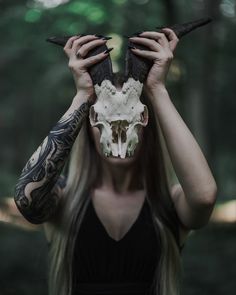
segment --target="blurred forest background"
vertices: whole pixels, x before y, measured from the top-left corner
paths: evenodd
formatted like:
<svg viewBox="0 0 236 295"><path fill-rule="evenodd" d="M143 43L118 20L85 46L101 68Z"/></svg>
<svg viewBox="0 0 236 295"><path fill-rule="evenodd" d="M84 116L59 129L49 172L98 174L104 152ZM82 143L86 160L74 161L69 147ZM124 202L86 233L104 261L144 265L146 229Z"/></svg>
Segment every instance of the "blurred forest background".
<svg viewBox="0 0 236 295"><path fill-rule="evenodd" d="M75 92L74 81L67 65L68 61L62 49L45 41L48 36L73 35L79 33L95 33L113 37L108 43L109 47L115 47L111 54L114 72L122 70L127 41L122 35L128 35L141 30L155 30L156 26L171 25L209 16L213 18L212 23L189 34L180 41L169 73L167 86L174 104L196 138L202 149L212 170L218 185L218 197L216 210L209 225L199 231L194 231L188 241L182 255L185 273L183 283L183 295L234 294L236 287L236 200L236 101L235 97L236 71L236 7L235 0L128 0L27 0L0 0L0 23L1 39L0 70L1 83L0 90L0 166L0 295L25 295L29 294L42 295L47 294L47 246L41 226L32 226L21 218L12 201L15 184L26 162L70 105Z"/></svg>

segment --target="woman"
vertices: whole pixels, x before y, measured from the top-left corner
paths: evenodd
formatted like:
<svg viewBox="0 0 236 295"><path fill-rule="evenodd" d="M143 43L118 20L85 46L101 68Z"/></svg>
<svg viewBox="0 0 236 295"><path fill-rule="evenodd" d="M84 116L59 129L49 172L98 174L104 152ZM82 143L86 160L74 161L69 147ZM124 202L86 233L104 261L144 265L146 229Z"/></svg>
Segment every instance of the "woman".
<svg viewBox="0 0 236 295"><path fill-rule="evenodd" d="M73 74L77 92L69 108L32 156L23 170L16 187L15 201L17 206L26 219L35 224L43 223L50 246L50 294L64 295L71 294L150 294L173 295L179 294L179 285L181 269L180 251L191 229L197 229L207 224L216 200L216 184L199 146L172 103L165 86L167 73L179 39L171 29L166 28L159 32L144 32L135 37L129 38L132 42L146 46L151 50L145 50L130 48L134 54L153 61L153 65L149 72L144 86L145 94L141 99L149 108L149 124L139 132L139 144L133 156L125 159L106 157L102 154L99 142L99 130L89 125L88 115L89 107L95 100L93 83L87 70L90 66L106 58L110 50L92 57L86 58L87 53L94 47L105 44L107 40L94 35L74 36L67 41L64 50L69 59L69 66ZM164 149L166 145L168 152L179 182L175 184L170 183L167 172ZM71 155L67 177L60 175L71 151ZM120 87L123 83L116 80L116 86Z"/></svg>

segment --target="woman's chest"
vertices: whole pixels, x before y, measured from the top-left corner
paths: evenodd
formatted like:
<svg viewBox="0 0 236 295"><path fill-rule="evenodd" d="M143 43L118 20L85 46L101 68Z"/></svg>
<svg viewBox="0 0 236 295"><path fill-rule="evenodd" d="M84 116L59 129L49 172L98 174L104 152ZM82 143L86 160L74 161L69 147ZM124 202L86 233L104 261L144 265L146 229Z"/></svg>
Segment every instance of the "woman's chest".
<svg viewBox="0 0 236 295"><path fill-rule="evenodd" d="M132 228L138 221L141 216L143 211L146 204L145 192L141 191L134 195L130 196L124 196L120 197L112 196L107 197L101 196L97 194L92 194L89 205L94 214L95 219L109 237L116 241L121 240Z"/></svg>
<svg viewBox="0 0 236 295"><path fill-rule="evenodd" d="M152 278L160 257L160 242L159 237L155 231L149 209L146 201L137 219L123 237L117 241L111 237L97 217L93 207L89 204L85 215L80 227L76 241L74 252L74 267L76 268L77 280L81 282L96 282L135 281L148 281Z"/></svg>

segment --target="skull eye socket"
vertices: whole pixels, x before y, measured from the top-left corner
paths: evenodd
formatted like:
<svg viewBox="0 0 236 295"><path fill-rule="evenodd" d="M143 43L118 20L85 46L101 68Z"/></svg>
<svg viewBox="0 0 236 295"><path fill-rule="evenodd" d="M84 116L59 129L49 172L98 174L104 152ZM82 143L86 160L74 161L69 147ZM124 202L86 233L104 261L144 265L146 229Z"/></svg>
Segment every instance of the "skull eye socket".
<svg viewBox="0 0 236 295"><path fill-rule="evenodd" d="M144 122L144 112L142 112L140 116L141 118L141 122Z"/></svg>
<svg viewBox="0 0 236 295"><path fill-rule="evenodd" d="M148 122L148 110L146 106L144 106L144 111L140 114L140 118L141 124L142 122L144 126L146 126Z"/></svg>
<svg viewBox="0 0 236 295"><path fill-rule="evenodd" d="M91 125L94 126L98 121L98 113L96 112L95 111L93 106L90 107L90 112L89 116Z"/></svg>

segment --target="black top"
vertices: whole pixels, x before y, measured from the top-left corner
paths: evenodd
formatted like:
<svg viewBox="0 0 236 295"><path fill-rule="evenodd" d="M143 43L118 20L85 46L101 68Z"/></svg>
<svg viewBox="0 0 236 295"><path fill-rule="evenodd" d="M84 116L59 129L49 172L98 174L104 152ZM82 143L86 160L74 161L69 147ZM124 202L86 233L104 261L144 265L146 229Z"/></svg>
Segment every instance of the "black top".
<svg viewBox="0 0 236 295"><path fill-rule="evenodd" d="M160 236L156 234L154 227L149 205L146 198L145 199L142 208L137 218L123 238L117 241L110 237L97 215L91 200L90 200L76 240L73 265L73 295L82 295L89 294L93 295L102 294L118 295L125 294L130 294L143 295L152 281L154 276L154 272L160 258Z"/></svg>

